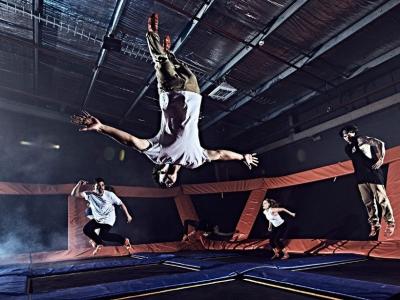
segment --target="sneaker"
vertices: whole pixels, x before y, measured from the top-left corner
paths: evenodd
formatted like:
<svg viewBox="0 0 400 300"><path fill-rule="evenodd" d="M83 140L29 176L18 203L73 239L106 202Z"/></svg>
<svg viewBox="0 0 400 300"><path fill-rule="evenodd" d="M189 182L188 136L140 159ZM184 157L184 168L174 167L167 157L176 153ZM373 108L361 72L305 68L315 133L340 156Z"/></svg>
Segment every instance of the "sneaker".
<svg viewBox="0 0 400 300"><path fill-rule="evenodd" d="M395 228L395 224L393 223L388 223L385 231L385 236L388 237L392 236L394 233Z"/></svg>
<svg viewBox="0 0 400 300"><path fill-rule="evenodd" d="M93 257L94 256L103 248L103 245L97 245L93 252L92 253Z"/></svg>
<svg viewBox="0 0 400 300"><path fill-rule="evenodd" d="M158 31L159 17L157 13L153 13L148 19L148 32L153 32L157 33Z"/></svg>

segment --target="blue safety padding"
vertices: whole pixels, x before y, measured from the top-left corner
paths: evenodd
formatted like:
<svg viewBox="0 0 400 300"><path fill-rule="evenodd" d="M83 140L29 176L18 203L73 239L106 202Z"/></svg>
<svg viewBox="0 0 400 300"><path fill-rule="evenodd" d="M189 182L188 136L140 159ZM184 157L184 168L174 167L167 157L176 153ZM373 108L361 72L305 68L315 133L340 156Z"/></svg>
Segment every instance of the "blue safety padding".
<svg viewBox="0 0 400 300"><path fill-rule="evenodd" d="M132 257L143 258L157 258L165 260L172 258L177 256L176 253L162 253L148 252L144 252L142 253L137 253L133 255L132 256Z"/></svg>
<svg viewBox="0 0 400 300"><path fill-rule="evenodd" d="M193 268L198 269L207 269L222 265L222 263L221 262L198 260L187 258L180 257L176 257L171 259L164 262L165 263L171 265Z"/></svg>
<svg viewBox="0 0 400 300"><path fill-rule="evenodd" d="M330 254L328 255L321 255L309 257L296 258L292 258L287 260L275 260L271 261L271 265L275 268L280 269L292 269L290 270L312 267L332 265L348 262L358 261L362 260L367 259L365 256L352 254Z"/></svg>
<svg viewBox="0 0 400 300"><path fill-rule="evenodd" d="M243 253L239 253L234 251L214 251L208 250L206 251L192 251L182 252L176 253L177 256L186 258L199 259L221 258L228 257L238 257L243 255Z"/></svg>
<svg viewBox="0 0 400 300"><path fill-rule="evenodd" d="M9 300L30 300L30 299L28 295L24 295L16 296L8 295L4 296L0 294L0 299Z"/></svg>
<svg viewBox="0 0 400 300"><path fill-rule="evenodd" d="M192 272L177 274L172 274L132 280L117 282L65 289L46 293L31 294L31 299L45 300L46 299L93 299L101 297L104 298L131 293L143 293L156 290L178 287L188 285L197 284L232 278L237 275L235 272L231 272L232 268L227 268L225 265L224 267L207 270L200 272ZM249 268L249 266L242 266L245 268Z"/></svg>
<svg viewBox="0 0 400 300"><path fill-rule="evenodd" d="M16 265L12 265L0 266L0 276L15 275L29 275L30 273L30 265L28 264L14 264Z"/></svg>
<svg viewBox="0 0 400 300"><path fill-rule="evenodd" d="M300 289L310 289L317 292L334 294L342 297L360 299L387 299L399 293L400 293L400 286L350 279L339 277L301 272L297 272L267 268L257 268L244 273L244 278L256 279L270 282L279 283L296 287Z"/></svg>
<svg viewBox="0 0 400 300"><path fill-rule="evenodd" d="M12 275L8 276L1 276L0 279L0 296L1 298L5 298L12 295L22 295L26 294L27 284L27 276L17 275Z"/></svg>
<svg viewBox="0 0 400 300"><path fill-rule="evenodd" d="M131 258L126 258L122 259L116 258L115 259L99 260L101 259L79 261L79 263L75 262L65 263L58 265L57 264L41 266L32 265L31 276L42 276L60 274L76 272L88 271L101 269L121 267L134 266L141 265L156 264L162 262L163 260L156 258L139 259Z"/></svg>
<svg viewBox="0 0 400 300"><path fill-rule="evenodd" d="M201 260L204 259L213 258L232 257L236 257L242 255L238 253L231 251L184 251L186 252L168 253L138 253L131 256L138 259L145 258L149 258L156 257L162 259L169 260L177 258L188 258Z"/></svg>

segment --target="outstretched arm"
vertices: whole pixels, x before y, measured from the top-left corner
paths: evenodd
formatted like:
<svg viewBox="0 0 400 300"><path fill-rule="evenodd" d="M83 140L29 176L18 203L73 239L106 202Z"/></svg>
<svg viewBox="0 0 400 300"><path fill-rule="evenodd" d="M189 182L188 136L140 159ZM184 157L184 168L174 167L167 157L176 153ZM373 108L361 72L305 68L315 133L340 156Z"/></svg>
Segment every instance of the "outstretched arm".
<svg viewBox="0 0 400 300"><path fill-rule="evenodd" d="M106 125L102 123L96 118L84 110L80 115L75 115L71 116L71 121L73 124L83 126L79 131L95 131L103 134L110 137L120 143L127 146L139 151L146 150L150 144L148 140L138 138L128 133L113 127Z"/></svg>
<svg viewBox="0 0 400 300"><path fill-rule="evenodd" d="M278 212L276 213L283 212L284 212L292 216L293 217L295 217L296 214L290 211L285 208L281 208L279 207L277 208L272 208L271 211L274 212Z"/></svg>
<svg viewBox="0 0 400 300"><path fill-rule="evenodd" d="M127 223L130 223L132 221L132 217L129 213L129 212L127 208L123 202L121 202L122 204L121 203L121 208L122 208L125 214L127 219Z"/></svg>
<svg viewBox="0 0 400 300"><path fill-rule="evenodd" d="M82 186L87 184L87 181L83 180L80 180L76 185L71 192L70 196L84 198L84 192L81 192L80 190Z"/></svg>
<svg viewBox="0 0 400 300"><path fill-rule="evenodd" d="M240 160L244 162L249 169L251 169L253 165L255 168L258 164L258 159L256 155L256 153L250 154L241 154L228 150L207 150L208 157L209 157L211 161L222 160Z"/></svg>

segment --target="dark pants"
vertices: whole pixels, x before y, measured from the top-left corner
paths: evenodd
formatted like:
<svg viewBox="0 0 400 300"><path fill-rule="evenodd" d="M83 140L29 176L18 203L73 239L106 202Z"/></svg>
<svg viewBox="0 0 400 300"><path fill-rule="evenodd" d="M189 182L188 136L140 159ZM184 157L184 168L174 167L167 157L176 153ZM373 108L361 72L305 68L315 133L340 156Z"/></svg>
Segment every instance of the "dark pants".
<svg viewBox="0 0 400 300"><path fill-rule="evenodd" d="M97 223L94 219L90 221L83 227L83 230L84 234L94 241L97 245L104 245L103 241L109 241L118 243L123 246L125 242L125 238L118 234L108 232L111 230L112 226L107 224L103 224ZM99 235L97 235L95 231L99 227L100 231Z"/></svg>
<svg viewBox="0 0 400 300"><path fill-rule="evenodd" d="M283 249L285 246L285 241L287 233L287 222L284 222L284 223L277 227L273 227L273 229L271 233L269 238L270 240L270 245L272 248L276 248Z"/></svg>

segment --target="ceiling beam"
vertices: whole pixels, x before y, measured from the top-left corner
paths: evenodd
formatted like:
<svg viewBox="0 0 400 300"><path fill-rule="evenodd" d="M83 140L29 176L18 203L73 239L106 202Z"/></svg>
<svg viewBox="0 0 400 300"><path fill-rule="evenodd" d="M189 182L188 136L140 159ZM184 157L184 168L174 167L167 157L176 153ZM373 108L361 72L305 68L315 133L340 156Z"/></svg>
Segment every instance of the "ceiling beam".
<svg viewBox="0 0 400 300"><path fill-rule="evenodd" d="M277 117L288 111L293 108L314 98L322 93L318 91L313 91L293 101L289 104L283 107L279 108L267 113L258 120L243 128L227 138L229 140L234 138L238 136L246 131L251 129ZM348 75L343 83L365 72L386 62L391 59L396 57L400 55L400 47L397 47L366 63L352 72L350 75ZM326 88L324 93L332 89L333 88Z"/></svg>
<svg viewBox="0 0 400 300"><path fill-rule="evenodd" d="M220 78L227 74L234 66L246 56L258 45L260 41L263 41L276 30L284 23L293 15L303 7L309 0L297 0L285 10L274 20L272 24L268 24L266 28L261 32L256 35L251 41L240 50L205 83L201 87L201 91L203 92L213 84Z"/></svg>
<svg viewBox="0 0 400 300"><path fill-rule="evenodd" d="M172 52L174 53L180 49L180 48L188 38L193 31L198 25L205 14L210 7L211 7L215 0L204 1L204 3L198 11L195 16L194 15L189 23L181 33L178 38L175 42L172 47ZM142 98L156 78L154 70L146 83L132 103L129 108L120 121L120 125L125 121L140 99Z"/></svg>
<svg viewBox="0 0 400 300"><path fill-rule="evenodd" d="M259 86L254 94L255 95L247 95L238 100L225 111L218 114L201 126L201 129L206 129L245 104L255 97L265 92L274 86L279 82L291 75L319 57L369 24L399 4L400 0L390 0L374 10L361 19L330 39L325 43L314 49L311 55L306 56L304 55L300 55L291 62L295 65L288 68L279 74L268 80Z"/></svg>
<svg viewBox="0 0 400 300"><path fill-rule="evenodd" d="M19 113L49 119L70 123L70 114L63 113L64 108L68 107L69 109L78 110L80 105L65 102L53 97L48 97L40 95L34 95L27 91L20 90L5 86L0 85L0 95L7 93L8 97L0 96L0 109L2 109ZM26 103L28 99L32 103L40 101L44 104L50 103L59 106L61 110L48 109L43 106L39 106L34 104L29 104L16 100L18 99L23 99ZM115 123L118 119L118 117L104 112L94 110L93 113L100 117L112 119ZM128 121L131 123L137 125L142 123ZM15 96L10 96L11 93Z"/></svg>
<svg viewBox="0 0 400 300"><path fill-rule="evenodd" d="M33 42L35 46L34 49L34 74L33 72L34 90L36 94L38 92L39 78L39 51L38 47L40 46L41 40L41 36L40 19L38 18L33 18L32 23L33 21ZM40 16L43 10L43 0L33 0L32 5L33 10L33 14L36 15Z"/></svg>
<svg viewBox="0 0 400 300"><path fill-rule="evenodd" d="M256 149L253 151L259 155L271 150L279 148L290 144L306 138L309 138L315 135L338 126L353 122L357 119L374 113L392 106L400 104L400 93L397 93L384 99L365 106L361 108L354 110L346 114L300 132L293 134L288 137L274 142Z"/></svg>
<svg viewBox="0 0 400 300"><path fill-rule="evenodd" d="M14 112L27 115L33 116L50 120L57 121L65 123L70 123L70 116L67 114L59 112L52 110L45 109L34 105L13 101L0 96L0 109Z"/></svg>
<svg viewBox="0 0 400 300"><path fill-rule="evenodd" d="M84 99L82 103L82 109L85 109L89 98L91 94L96 80L100 71L100 67L103 63L105 59L107 54L107 50L102 47L99 54L95 67L94 67L92 76ZM113 13L109 26L105 35L108 37L113 34L117 26L123 12L124 8L126 4L126 0L118 0Z"/></svg>
<svg viewBox="0 0 400 300"><path fill-rule="evenodd" d="M346 78L349 79L353 78L368 70L378 66L382 64L391 59L400 55L400 47L397 47L387 52L364 64L349 74Z"/></svg>

